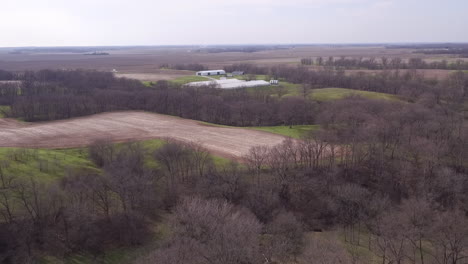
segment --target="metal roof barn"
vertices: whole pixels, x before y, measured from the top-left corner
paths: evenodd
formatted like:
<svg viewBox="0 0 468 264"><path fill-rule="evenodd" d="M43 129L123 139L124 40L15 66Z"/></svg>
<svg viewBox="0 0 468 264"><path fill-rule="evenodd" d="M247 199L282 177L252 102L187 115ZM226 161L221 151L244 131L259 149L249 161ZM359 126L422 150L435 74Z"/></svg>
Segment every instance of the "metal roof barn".
<svg viewBox="0 0 468 264"><path fill-rule="evenodd" d="M235 79L228 79L224 80L214 80L210 81L194 82L188 83L187 86L196 87L206 86L213 85L217 88L226 89L246 88L250 87L269 86L270 86L270 83L262 80L251 81L247 81Z"/></svg>
<svg viewBox="0 0 468 264"><path fill-rule="evenodd" d="M200 71L195 74L198 76L205 76L220 75L224 75L227 73L223 70L209 70L207 71Z"/></svg>

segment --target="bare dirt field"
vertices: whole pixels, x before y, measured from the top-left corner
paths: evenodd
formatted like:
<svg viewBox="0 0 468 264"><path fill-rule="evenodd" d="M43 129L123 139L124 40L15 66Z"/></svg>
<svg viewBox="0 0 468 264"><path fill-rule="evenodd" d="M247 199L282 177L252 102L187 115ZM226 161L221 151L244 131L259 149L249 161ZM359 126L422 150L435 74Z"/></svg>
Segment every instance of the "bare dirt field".
<svg viewBox="0 0 468 264"><path fill-rule="evenodd" d="M59 121L29 124L25 124L5 119L0 119L0 147L61 148L86 146L99 139L104 139L119 142L169 137L179 141L200 143L211 152L225 157L237 159L248 153L249 149L254 146L263 145L273 146L282 142L286 137L265 132L239 128L222 127L207 125L196 121L163 115L134 111L97 114L91 116Z"/></svg>

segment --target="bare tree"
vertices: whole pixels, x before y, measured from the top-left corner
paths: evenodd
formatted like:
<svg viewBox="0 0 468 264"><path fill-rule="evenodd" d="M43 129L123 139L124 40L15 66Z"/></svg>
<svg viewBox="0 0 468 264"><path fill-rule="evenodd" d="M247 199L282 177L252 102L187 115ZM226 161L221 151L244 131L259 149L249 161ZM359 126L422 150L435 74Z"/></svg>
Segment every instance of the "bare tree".
<svg viewBox="0 0 468 264"><path fill-rule="evenodd" d="M148 258L141 260L140 263L199 263L203 264L216 263L236 264L249 263L258 263L261 256L259 250L259 237L262 226L255 217L251 213L244 209L235 207L227 202L219 200L205 200L193 197L184 199L177 207L174 213L173 226L173 236L169 246L161 251L157 251ZM166 256L162 259L158 257L162 255Z"/></svg>
<svg viewBox="0 0 468 264"><path fill-rule="evenodd" d="M262 250L264 256L267 260L269 264L274 261L278 261L282 263L287 263L291 261L297 262L297 258L301 253L303 249L305 239L302 225L292 213L282 212L277 215L266 227L267 234L263 241Z"/></svg>
<svg viewBox="0 0 468 264"><path fill-rule="evenodd" d="M439 264L452 264L465 263L467 256L466 251L468 248L468 222L464 213L460 211L457 210L453 211L443 212L438 214L432 229L433 234L429 240L436 251L432 254L437 262Z"/></svg>

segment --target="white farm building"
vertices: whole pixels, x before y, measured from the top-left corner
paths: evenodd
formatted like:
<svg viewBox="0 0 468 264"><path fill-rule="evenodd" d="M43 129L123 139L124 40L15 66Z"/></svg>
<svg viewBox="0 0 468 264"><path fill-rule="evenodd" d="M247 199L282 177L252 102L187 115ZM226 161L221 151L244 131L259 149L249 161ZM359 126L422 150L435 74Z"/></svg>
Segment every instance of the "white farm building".
<svg viewBox="0 0 468 264"><path fill-rule="evenodd" d="M217 88L226 89L246 88L250 87L269 86L270 86L270 83L262 80L250 81L241 80L235 79L228 79L224 80L214 80L210 81L194 82L188 83L187 86L196 87L209 86L213 86Z"/></svg>
<svg viewBox="0 0 468 264"><path fill-rule="evenodd" d="M207 76L220 75L224 75L227 73L223 70L209 70L207 71L200 71L195 74L198 76Z"/></svg>

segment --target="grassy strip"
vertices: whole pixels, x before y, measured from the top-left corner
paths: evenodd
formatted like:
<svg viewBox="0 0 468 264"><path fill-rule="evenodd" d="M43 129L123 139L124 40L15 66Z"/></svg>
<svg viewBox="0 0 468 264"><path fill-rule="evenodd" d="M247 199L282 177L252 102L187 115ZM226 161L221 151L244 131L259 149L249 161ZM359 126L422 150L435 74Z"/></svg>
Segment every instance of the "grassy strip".
<svg viewBox="0 0 468 264"><path fill-rule="evenodd" d="M97 169L89 159L88 152L84 149L36 149L14 148L0 148L0 161L7 161L9 165L2 169L5 173L19 177L29 177L33 176L46 181L54 180L63 177L67 171L80 168Z"/></svg>
<svg viewBox="0 0 468 264"><path fill-rule="evenodd" d="M192 82L208 81L211 80L205 77L199 76L184 76L170 81L169 82L174 84L183 85Z"/></svg>
<svg viewBox="0 0 468 264"><path fill-rule="evenodd" d="M318 130L321 127L318 125L296 125L291 127L287 126L279 126L257 127L249 127L249 129L251 129L268 132L282 135L294 138L300 138L305 134L309 132Z"/></svg>
<svg viewBox="0 0 468 264"><path fill-rule="evenodd" d="M317 131L321 127L318 125L305 125L283 126L269 126L247 127L238 127L222 125L214 124L200 121L201 124L209 126L229 128L242 128L262 131L281 135L294 138L300 138L306 133L313 131Z"/></svg>
<svg viewBox="0 0 468 264"><path fill-rule="evenodd" d="M319 101L323 101L338 100L353 95L358 95L369 99L392 100L401 100L397 96L389 94L374 92L356 90L341 88L324 88L322 89L314 89L310 96L314 100Z"/></svg>
<svg viewBox="0 0 468 264"><path fill-rule="evenodd" d="M10 106L4 105L0 105L0 118L2 118L6 117L6 113L10 111Z"/></svg>
<svg viewBox="0 0 468 264"><path fill-rule="evenodd" d="M151 87L156 84L156 82L150 81L142 81L143 85L147 87Z"/></svg>

